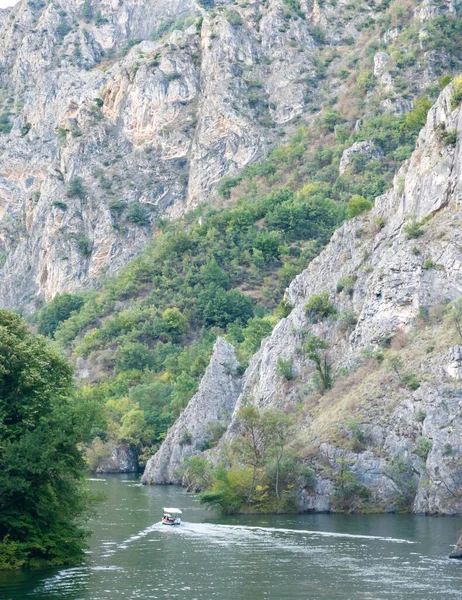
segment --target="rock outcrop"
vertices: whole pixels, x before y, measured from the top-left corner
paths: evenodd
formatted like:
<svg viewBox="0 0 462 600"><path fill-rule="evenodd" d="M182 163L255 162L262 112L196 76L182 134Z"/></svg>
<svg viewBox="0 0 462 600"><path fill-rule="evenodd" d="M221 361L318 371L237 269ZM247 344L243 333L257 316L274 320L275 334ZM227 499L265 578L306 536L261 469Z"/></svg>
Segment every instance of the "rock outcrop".
<svg viewBox="0 0 462 600"><path fill-rule="evenodd" d="M357 158L363 158L366 160L377 160L381 158L383 154L381 150L371 141L355 142L351 147L343 151L339 167L339 174L344 175Z"/></svg>
<svg viewBox="0 0 462 600"><path fill-rule="evenodd" d="M126 0L122 3L64 0L49 3L21 0L13 9L0 13L0 82L8 88L9 100L0 101L0 113L5 122L1 127L0 220L0 306L35 308L42 300L49 300L57 293L95 285L103 273L112 273L147 244L155 231L156 218L179 216L209 198L220 179L259 159L278 136L275 126L282 127L305 110L306 85L302 73L314 72L311 56L317 47L306 23L299 19L285 19L282 0L235 6L231 17L226 11L209 12L193 0ZM286 48L289 40L298 47ZM232 1L216 3L223 7Z"/></svg>
<svg viewBox="0 0 462 600"><path fill-rule="evenodd" d="M461 534L454 550L450 553L449 558L456 559L462 559L462 534Z"/></svg>
<svg viewBox="0 0 462 600"><path fill-rule="evenodd" d="M155 455L148 461L142 479L143 483L165 484L176 483L181 483L182 477L178 471L186 457L196 456L209 447L212 441L216 443L225 430L229 423L240 391L240 377L238 373L239 364L235 356L234 347L222 338L217 339L210 363L202 379L198 390L174 425L169 431L165 440Z"/></svg>
<svg viewBox="0 0 462 600"><path fill-rule="evenodd" d="M448 375L454 379L458 380L462 379L462 346L457 345L449 349L448 354L444 368Z"/></svg>
<svg viewBox="0 0 462 600"><path fill-rule="evenodd" d="M365 216L349 221L335 233L329 245L289 287L286 300L294 307L291 314L280 322L250 364L243 383L243 393L236 406L237 411L244 396L259 406L291 405L313 391L313 365L300 350L308 332L329 341L330 360L337 371L353 374L328 397L336 405L335 409L323 402L308 409L306 422L301 428L305 445L311 448L311 461L319 475L314 489L300 494L300 509L332 509L332 492L339 461L346 461L357 480L372 490L376 504L385 510L395 510L397 496L406 497L415 513L453 514L462 512L462 469L459 462L462 451L462 420L460 411L459 348L420 351L417 363L413 362L418 346L403 355L409 359L402 369L417 368L420 383L414 391L405 385L392 385L390 373L382 380L371 377L369 383L356 381L352 392L350 388L356 369L361 373L361 354L388 346L389 340L410 336L430 308L441 306L462 294L462 267L461 238L462 144L444 145L441 131L457 131L457 140L462 139L462 118L460 108L453 110L451 103L452 89L449 85L429 113L426 126L420 135L413 155L396 176L394 188L378 199L373 210ZM351 315L350 326L333 319L311 324L304 306L311 295L327 292L339 315ZM344 444L332 441L331 428L340 428L350 418L359 419L367 445L361 451L349 449L349 433ZM280 357L291 361L299 383L283 386L276 364ZM342 279L352 282L349 292L342 291ZM225 436L232 436L233 424Z"/></svg>
<svg viewBox="0 0 462 600"><path fill-rule="evenodd" d="M108 443L105 448L108 456L100 459L96 468L96 473L136 473L138 470L138 455L134 449L127 445L116 445L112 443Z"/></svg>

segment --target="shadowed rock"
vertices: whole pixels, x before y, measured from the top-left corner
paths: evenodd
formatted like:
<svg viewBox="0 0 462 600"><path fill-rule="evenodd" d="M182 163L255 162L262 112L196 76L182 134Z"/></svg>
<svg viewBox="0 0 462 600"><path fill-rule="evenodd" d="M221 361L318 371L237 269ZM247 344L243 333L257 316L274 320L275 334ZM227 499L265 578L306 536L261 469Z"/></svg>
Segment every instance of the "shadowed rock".
<svg viewBox="0 0 462 600"><path fill-rule="evenodd" d="M450 553L449 558L456 559L461 559L462 561L462 532L461 532L457 543L453 551Z"/></svg>

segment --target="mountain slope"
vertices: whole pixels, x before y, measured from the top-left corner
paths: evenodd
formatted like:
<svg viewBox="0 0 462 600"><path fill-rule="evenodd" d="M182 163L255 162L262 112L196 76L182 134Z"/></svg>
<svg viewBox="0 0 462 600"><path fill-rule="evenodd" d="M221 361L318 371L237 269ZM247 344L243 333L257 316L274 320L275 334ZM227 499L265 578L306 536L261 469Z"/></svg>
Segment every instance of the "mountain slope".
<svg viewBox="0 0 462 600"><path fill-rule="evenodd" d="M461 433L461 341L458 329L462 279L461 229L462 160L462 78L446 88L428 114L427 123L419 137L415 151L396 176L393 188L379 198L371 211L349 221L336 232L327 247L289 286L286 297L292 311L280 321L250 362L241 383L243 391L235 396L236 407L220 448L240 435L239 408L250 403L260 409L278 407L298 414L297 437L292 445L299 458L313 469L316 477L308 486L300 487L297 502L301 510L377 509L384 510L410 509L418 513L454 514L462 511ZM329 365L332 381L323 386L314 359L316 352ZM356 487L349 497L341 497L346 472L353 476ZM148 463L144 478L156 480L160 464L154 459ZM191 448L197 453L196 439L190 440ZM313 339L322 341L314 352ZM361 494L369 500L365 506Z"/></svg>
<svg viewBox="0 0 462 600"><path fill-rule="evenodd" d="M446 41L460 30L459 1L443 5L426 1L414 10L414 4L373 2L360 8L347 3L274 0L243 2L198 2L124 0L120 3L65 0L50 3L22 0L9 13L0 32L1 82L4 90L1 100L0 252L2 268L1 305L32 310L44 299L49 300L57 293L95 285L104 273L115 273L128 259L139 252L157 231L155 224L159 218L177 216L210 198L223 175L233 174L262 157L279 138L319 110L339 109L348 129L368 111L409 111L414 98L437 83L438 77L460 65L460 50Z"/></svg>

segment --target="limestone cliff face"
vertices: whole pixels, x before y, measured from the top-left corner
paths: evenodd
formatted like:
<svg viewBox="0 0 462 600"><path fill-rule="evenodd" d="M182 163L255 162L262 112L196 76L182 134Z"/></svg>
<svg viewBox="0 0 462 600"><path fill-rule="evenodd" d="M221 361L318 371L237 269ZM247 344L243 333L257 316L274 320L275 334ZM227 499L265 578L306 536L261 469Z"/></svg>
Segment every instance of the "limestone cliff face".
<svg viewBox="0 0 462 600"><path fill-rule="evenodd" d="M229 424L240 390L240 378L237 373L238 363L235 356L234 347L221 338L217 339L210 363L202 379L198 390L174 425L169 431L165 440L157 452L148 462L145 469L142 481L146 483L162 484L181 483L182 478L178 471L186 457L194 456L200 454L214 435L213 430L222 432Z"/></svg>
<svg viewBox="0 0 462 600"><path fill-rule="evenodd" d="M193 0L146 0L102 1L62 0L52 3L21 0L17 6L0 14L0 81L9 91L0 101L0 110L9 123L1 132L0 206L1 306L34 308L35 300L49 300L58 292L76 290L96 283L102 274L115 271L150 240L157 216L178 216L208 198L223 175L234 172L260 158L277 135L271 123L284 124L304 110L302 73L311 68L310 52L315 46L306 23L292 21L278 32L284 17L282 0L272 0L269 4L257 2L233 9L234 21L225 12L209 13ZM180 27L165 37L157 33L164 22ZM295 39L305 50L286 52L287 39ZM189 27L180 24L186 15L191 15Z"/></svg>
<svg viewBox="0 0 462 600"><path fill-rule="evenodd" d="M287 299L293 308L289 316L281 320L250 362L242 382L242 390L224 440L232 439L239 425L236 413L244 400L260 407L303 407L304 416L294 445L317 474L311 489L299 489L300 510L332 510L335 485L341 466L347 464L357 481L370 488L374 504L383 510L395 510L399 498L418 513L454 514L462 512L462 418L461 349L440 319L445 303L462 295L462 111L451 107L452 86L447 87L431 110L413 155L396 176L393 189L378 199L372 211L349 221L335 233L329 245L287 289ZM323 397L316 392L314 367L303 351L303 344L311 333L328 342L328 358L337 382ZM309 297L326 292L338 315L314 324L305 309ZM399 350L401 363L394 372L381 353L388 345ZM279 360L291 361L295 379L287 382L280 374ZM455 144L445 142L444 132L457 132ZM348 424L353 418L362 435L358 439ZM419 382L414 386L404 383L410 371ZM190 427L186 410L180 426ZM379 361L372 357L378 351Z"/></svg>
<svg viewBox="0 0 462 600"><path fill-rule="evenodd" d="M347 63L365 21L379 18L381 8L376 2L352 13L346 2L301 1L298 11L282 0L216 1L213 11L195 0L69 0L46 3L41 0L21 0L15 7L0 12L0 83L5 91L0 96L0 295L0 305L34 310L42 300L49 300L57 293L95 285L103 274L113 273L154 236L156 218L179 216L212 196L222 176L235 173L262 157L286 130L290 131L301 117L308 123L322 98L345 94L344 84L335 74L343 62ZM429 51L417 66L408 68L406 78L413 81L415 92L438 79L440 66L448 62L444 52ZM383 110L406 112L412 105L396 91L392 60L384 60L383 53L375 61L379 78L386 78L387 94ZM429 11L447 12L450 18L459 8L455 0L448 6L427 2L414 17L420 23ZM319 74L320 60L316 52L322 44L331 45L338 55L323 75ZM400 32L396 28L386 32L390 40ZM320 76L326 79L321 99Z"/></svg>
<svg viewBox="0 0 462 600"><path fill-rule="evenodd" d="M396 495L407 495L415 512L450 514L462 512L462 469L460 465L462 432L459 346L444 349L434 337L424 353L416 329L426 311L460 296L462 292L462 207L462 111L450 108L452 89L449 85L429 113L426 126L420 134L415 152L396 176L393 189L378 199L373 210L348 222L335 233L329 245L289 287L286 297L293 307L291 314L280 322L252 361L244 378L242 395L236 406L237 411L243 398L250 399L258 406L290 406L308 396L312 390L313 363L305 358L301 348L308 332L328 340L330 359L338 374L348 373L326 397L308 405L305 422L300 433L307 454L318 475L313 489L300 491L300 509L328 510L332 508L332 494L339 461L346 461L357 480L371 489L375 500L383 509L394 510ZM413 339L408 350L403 349L403 370L414 369L421 384L415 392L393 382L393 376L386 372L374 379L361 364L361 355L386 345L389 339ZM318 324L311 324L304 307L311 295L327 292L340 317L347 309L353 317L352 324L327 319ZM365 446L359 450L351 450L351 433L341 442L344 422L353 417L360 423ZM282 381L276 366L280 358L291 361L298 378L294 385ZM458 141L453 145L443 143L443 132L456 132ZM409 235L409 223L421 228L417 236ZM346 292L339 283L347 277L353 285ZM235 416L226 436L231 438L237 421Z"/></svg>

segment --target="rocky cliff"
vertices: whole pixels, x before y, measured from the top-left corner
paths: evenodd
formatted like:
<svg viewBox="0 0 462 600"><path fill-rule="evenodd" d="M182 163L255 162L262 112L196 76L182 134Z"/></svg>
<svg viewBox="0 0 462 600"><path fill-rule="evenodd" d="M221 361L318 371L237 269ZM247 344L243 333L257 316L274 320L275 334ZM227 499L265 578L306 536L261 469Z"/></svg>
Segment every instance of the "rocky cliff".
<svg viewBox="0 0 462 600"><path fill-rule="evenodd" d="M328 246L289 286L286 297L292 311L280 321L249 364L231 423L223 439L232 439L239 425L237 413L244 400L260 407L281 407L302 415L293 447L316 474L313 484L298 492L300 510L335 510L334 497L340 471L346 467L356 480L371 490L373 506L385 511L408 507L416 513L449 514L462 512L462 487L461 338L442 317L449 302L462 296L461 205L462 193L462 112L452 85L447 87L431 110L412 157L396 175L393 188L376 200L373 210L346 222L334 235ZM314 335L324 342L325 360L330 364L335 384L322 395L318 392L315 365L304 350L304 343ZM315 318L307 306L313 297L324 294L329 304L329 312ZM285 379L278 366L282 360L291 365L292 377Z"/></svg>
<svg viewBox="0 0 462 600"><path fill-rule="evenodd" d="M270 113L259 116L258 99L249 103L248 97L254 87L271 101L273 121L283 123L302 111L303 95L299 72L310 63L309 57L295 61L286 69L281 68L289 58L283 48L290 32L308 51L315 46L307 30L294 23L284 34L277 29L283 20L280 3L273 2L260 13L259 2L238 10L234 24L223 12L212 16L195 2L126 0L122 2L65 0L53 3L22 1L13 9L0 34L1 80L8 93L3 96L2 159L0 186L1 251L4 261L0 302L5 306L29 305L36 295L49 300L59 291L73 290L96 282L108 269L111 273L145 245L152 235L152 224L157 216L179 215L206 199L222 176L260 158L275 132L263 121ZM268 75L268 91L261 89L262 62ZM162 36L162 26L167 23L175 32ZM259 33L254 27L257 16L261 19Z"/></svg>
<svg viewBox="0 0 462 600"><path fill-rule="evenodd" d="M142 479L143 483L157 484L170 483L182 483L182 474L178 472L185 458L198 455L213 443L214 439L221 436L229 424L240 390L240 378L238 374L238 363L235 356L234 347L221 338L217 339L210 363L202 379L198 390L174 425L169 431L165 440L156 454L148 461Z"/></svg>
<svg viewBox="0 0 462 600"><path fill-rule="evenodd" d="M457 132L457 140L462 136L461 111L450 106L453 89L449 87L431 110L412 157L396 176L394 188L377 200L374 209L365 216L349 221L335 233L328 247L288 288L287 298L293 308L289 317L281 321L253 361L245 378L243 395L259 405L290 404L309 398L310 373L314 365L299 351L308 332L328 340L330 358L338 373L347 373L324 398L307 402L306 424L302 429L304 444L311 447L319 476L313 490L301 492L301 508L327 509L331 506L332 477L338 469L339 459L347 460L356 478L372 490L376 501L391 509L397 495L411 495L413 511L431 513L454 513L462 511L460 455L462 451L458 347L447 347L452 342L441 334L441 326L427 332L421 330L428 311L460 296L462 288L461 219L461 144L444 143L444 132ZM402 351L403 371L413 371L421 384L412 392L395 376L395 382L386 368L364 364L364 355L390 344ZM305 308L310 296L327 292L341 319L311 324ZM347 419L356 418L366 442L359 453L348 448L352 434L346 430L344 445L337 440ZM292 361L299 383L287 386L284 395L276 363L281 356ZM349 322L341 321L342 312L354 316ZM342 282L351 282L351 287L342 289Z"/></svg>
<svg viewBox="0 0 462 600"><path fill-rule="evenodd" d="M212 196L220 179L256 161L285 132L302 118L308 122L323 102L346 110L366 43L373 49L363 60L370 61L376 47L399 43L402 27L392 27L395 9L374 1L357 10L346 2L255 0L248 2L189 0L57 0L53 2L21 0L15 7L0 13L0 132L1 154L0 187L0 305L33 310L41 301L50 299L58 292L71 291L97 284L103 274L113 273L151 239L158 218L178 216ZM414 13L410 7L399 19L421 33L418 62L382 51L374 59L374 74L365 72L366 105L381 102L384 111L406 112L419 92L434 84L448 64L457 65L460 53L455 49L449 60L444 44L426 49L424 40L431 39L427 23L443 14L455 20L460 2L445 3L424 2ZM377 39L366 30L381 25L383 33ZM403 75L411 85L403 99Z"/></svg>

